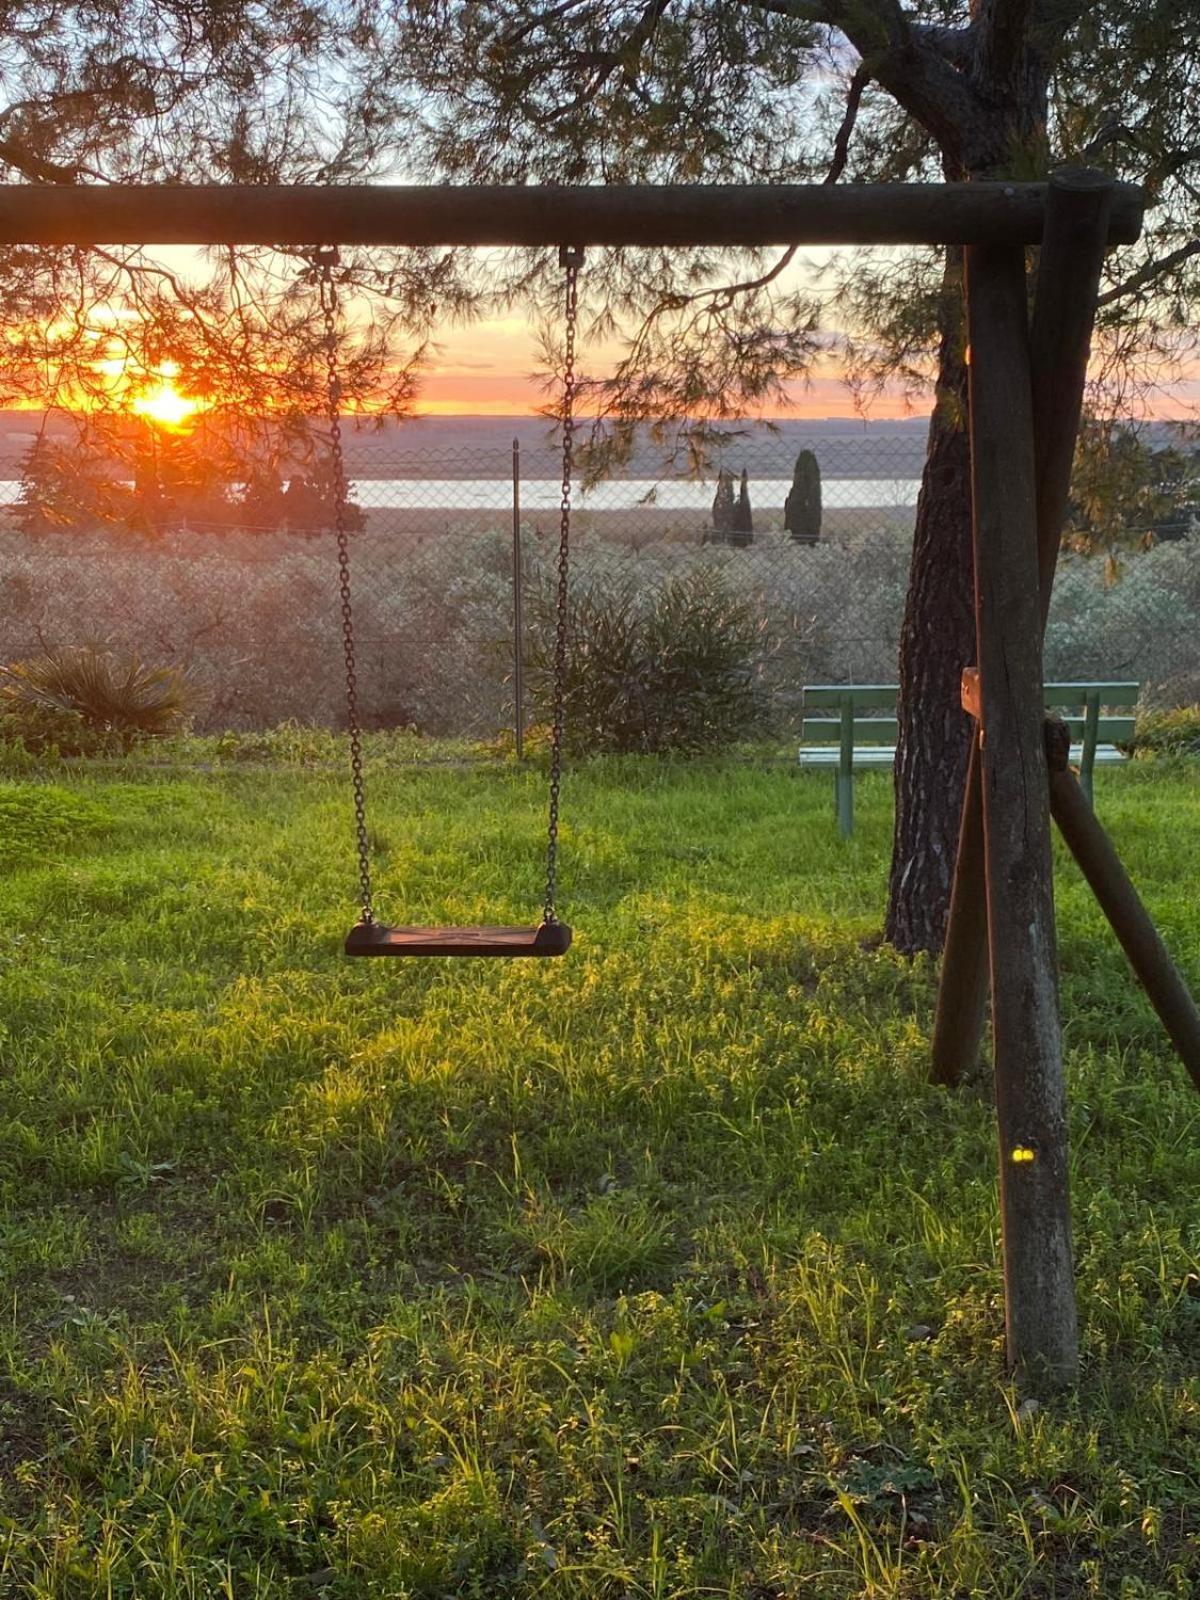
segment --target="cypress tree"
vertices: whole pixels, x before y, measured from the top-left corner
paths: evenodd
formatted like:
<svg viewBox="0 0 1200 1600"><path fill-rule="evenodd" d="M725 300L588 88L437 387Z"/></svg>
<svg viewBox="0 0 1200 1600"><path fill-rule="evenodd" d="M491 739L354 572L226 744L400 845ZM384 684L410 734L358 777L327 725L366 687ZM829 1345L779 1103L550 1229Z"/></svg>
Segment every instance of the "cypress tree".
<svg viewBox="0 0 1200 1600"><path fill-rule="evenodd" d="M811 545L817 543L820 536L822 516L821 477L819 465L814 453L807 448L799 453L795 463L792 486L786 499L784 518L785 527L794 542Z"/></svg>
<svg viewBox="0 0 1200 1600"><path fill-rule="evenodd" d="M719 472L711 514L712 522L712 533L714 542L729 542L734 526L735 505L732 474L726 469L722 468Z"/></svg>
<svg viewBox="0 0 1200 1600"><path fill-rule="evenodd" d="M739 546L744 547L753 543L753 518L748 486L748 473L744 468L741 475L739 496L733 510L730 543Z"/></svg>

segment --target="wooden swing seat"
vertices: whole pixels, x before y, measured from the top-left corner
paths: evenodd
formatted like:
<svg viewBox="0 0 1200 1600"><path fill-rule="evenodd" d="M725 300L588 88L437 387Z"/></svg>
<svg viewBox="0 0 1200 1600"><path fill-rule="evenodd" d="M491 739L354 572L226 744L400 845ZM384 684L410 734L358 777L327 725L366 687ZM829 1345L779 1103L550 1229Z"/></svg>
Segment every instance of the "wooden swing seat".
<svg viewBox="0 0 1200 1600"><path fill-rule="evenodd" d="M452 926L448 927L395 927L374 923L358 923L348 933L344 946L347 956L396 957L554 957L564 955L571 944L572 929L556 921L531 927Z"/></svg>

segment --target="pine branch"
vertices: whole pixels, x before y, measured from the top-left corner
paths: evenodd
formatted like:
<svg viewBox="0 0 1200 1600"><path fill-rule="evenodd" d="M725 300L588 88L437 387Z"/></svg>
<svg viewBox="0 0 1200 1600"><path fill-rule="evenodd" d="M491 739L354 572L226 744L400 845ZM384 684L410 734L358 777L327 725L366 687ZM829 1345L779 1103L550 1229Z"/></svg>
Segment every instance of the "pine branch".
<svg viewBox="0 0 1200 1600"><path fill-rule="evenodd" d="M1200 237L1191 240L1164 256L1145 264L1124 281L1107 290L1097 298L1097 306L1102 308L1148 289L1166 275L1178 269L1200 254Z"/></svg>
<svg viewBox="0 0 1200 1600"><path fill-rule="evenodd" d="M758 292L777 280L795 258L799 247L792 245L785 249L769 269L754 278L683 294L663 298L647 320L651 320L668 311L675 312L707 302L715 312L730 310L740 297ZM833 157L823 182L827 186L837 183L843 175L848 158L851 139L865 88L871 76L861 62L848 85L846 107L835 138Z"/></svg>
<svg viewBox="0 0 1200 1600"><path fill-rule="evenodd" d="M823 183L828 186L837 183L843 175L848 159L850 143L865 89L870 80L870 72L865 63L860 62L851 79L848 89L845 110L835 138L833 156Z"/></svg>
<svg viewBox="0 0 1200 1600"><path fill-rule="evenodd" d="M63 166L37 154L12 139L0 139L0 161L15 169L30 181L39 183L76 184L82 175L80 168Z"/></svg>
<svg viewBox="0 0 1200 1600"><path fill-rule="evenodd" d="M574 65L591 70L591 75L569 102L534 120L542 127L547 127L572 116L592 103L617 71L622 71L631 89L636 87L636 72L638 59L642 50L652 40L659 23L671 4L671 0L649 0L627 34L614 46L602 51L575 51L572 57ZM571 0L571 4L557 7L545 16L557 18L574 9L575 0Z"/></svg>
<svg viewBox="0 0 1200 1600"><path fill-rule="evenodd" d="M951 162L962 166L971 143L988 141L972 139L972 130L984 127L989 133L995 120L995 108L983 102L964 73L952 61L945 29L934 33L913 26L911 17L896 0L739 0L745 6L796 21L814 22L840 30L855 48L872 78L934 138Z"/></svg>
<svg viewBox="0 0 1200 1600"><path fill-rule="evenodd" d="M563 18L589 0L563 0L560 4L553 6L546 10L535 11L520 24L509 29L502 37L500 42L507 48L513 48L521 44L540 28Z"/></svg>

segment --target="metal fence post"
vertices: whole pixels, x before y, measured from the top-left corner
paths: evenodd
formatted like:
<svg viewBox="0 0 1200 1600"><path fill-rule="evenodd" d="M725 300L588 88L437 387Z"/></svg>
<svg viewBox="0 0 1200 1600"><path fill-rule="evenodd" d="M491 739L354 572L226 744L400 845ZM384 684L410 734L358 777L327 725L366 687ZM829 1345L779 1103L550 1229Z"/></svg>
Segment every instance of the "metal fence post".
<svg viewBox="0 0 1200 1600"><path fill-rule="evenodd" d="M520 441L514 437L512 448L512 582L514 647L513 664L514 719L515 753L518 760L524 759L523 655L523 570L520 519Z"/></svg>

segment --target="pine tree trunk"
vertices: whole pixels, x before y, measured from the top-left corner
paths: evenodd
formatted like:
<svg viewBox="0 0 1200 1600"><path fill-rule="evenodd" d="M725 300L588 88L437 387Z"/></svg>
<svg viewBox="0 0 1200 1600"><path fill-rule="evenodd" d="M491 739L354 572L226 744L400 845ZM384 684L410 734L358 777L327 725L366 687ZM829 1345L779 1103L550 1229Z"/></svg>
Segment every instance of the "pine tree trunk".
<svg viewBox="0 0 1200 1600"><path fill-rule="evenodd" d="M938 385L917 512L910 578L900 649L899 735L895 769L895 830L885 938L905 954L942 949L948 909L969 743L970 722L960 707L960 674L975 658L970 473L960 254L949 253L943 284Z"/></svg>

